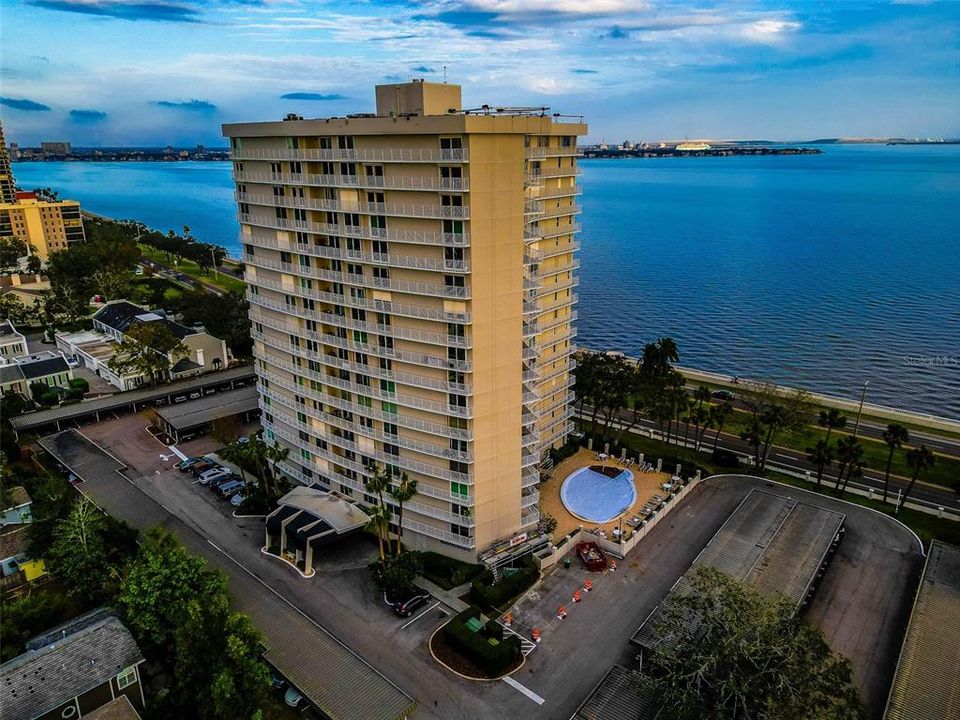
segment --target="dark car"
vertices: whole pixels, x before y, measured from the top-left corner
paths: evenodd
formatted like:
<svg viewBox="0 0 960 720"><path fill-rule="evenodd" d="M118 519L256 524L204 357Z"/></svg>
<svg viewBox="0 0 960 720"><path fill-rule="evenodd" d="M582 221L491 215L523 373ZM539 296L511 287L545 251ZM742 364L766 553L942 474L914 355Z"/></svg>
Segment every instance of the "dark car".
<svg viewBox="0 0 960 720"><path fill-rule="evenodd" d="M220 466L219 464L209 459L205 459L193 465L188 469L194 476L198 476L203 472Z"/></svg>
<svg viewBox="0 0 960 720"><path fill-rule="evenodd" d="M178 463L177 468L182 472L186 472L191 469L198 464L202 462L207 462L208 460L203 457L192 457Z"/></svg>
<svg viewBox="0 0 960 720"><path fill-rule="evenodd" d="M711 396L716 399L728 401L735 399L736 395L732 392L728 390L722 389L712 391Z"/></svg>
<svg viewBox="0 0 960 720"><path fill-rule="evenodd" d="M432 598L428 593L419 592L401 600L391 603L394 612L401 617L409 617L415 610L424 605Z"/></svg>

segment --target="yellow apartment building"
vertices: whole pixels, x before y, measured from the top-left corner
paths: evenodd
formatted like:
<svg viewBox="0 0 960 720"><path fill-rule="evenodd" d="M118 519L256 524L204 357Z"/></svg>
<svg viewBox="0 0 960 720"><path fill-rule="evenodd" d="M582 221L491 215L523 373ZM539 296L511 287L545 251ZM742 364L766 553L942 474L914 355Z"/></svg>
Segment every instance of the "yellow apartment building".
<svg viewBox="0 0 960 720"><path fill-rule="evenodd" d="M14 203L0 203L0 236L14 236L24 241L29 249L29 254L36 254L45 262L52 253L65 249L74 242L81 242L85 239L79 202L70 200L55 201L43 199L31 192L16 192Z"/></svg>
<svg viewBox="0 0 960 720"><path fill-rule="evenodd" d="M578 202L577 137L586 133L586 125L549 116L543 108L462 109L459 86L418 81L376 87L376 114L223 125L223 132L230 140L265 434L291 450L282 468L290 477L372 503L363 486L375 463L417 479L419 493L403 507L404 540L410 545L472 560L492 548L522 543L538 536L540 465L549 449L563 443L571 430Z"/></svg>

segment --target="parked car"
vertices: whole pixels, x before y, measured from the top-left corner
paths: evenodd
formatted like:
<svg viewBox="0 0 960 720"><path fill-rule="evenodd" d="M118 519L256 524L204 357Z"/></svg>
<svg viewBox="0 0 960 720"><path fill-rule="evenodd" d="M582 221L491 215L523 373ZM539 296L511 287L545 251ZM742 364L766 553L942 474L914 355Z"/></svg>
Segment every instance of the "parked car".
<svg viewBox="0 0 960 720"><path fill-rule="evenodd" d="M237 508L241 506L246 499L246 496L243 491L242 491L235 494L231 499L231 505Z"/></svg>
<svg viewBox="0 0 960 720"><path fill-rule="evenodd" d="M189 399L197 399L201 397L201 393L198 391L194 391L189 394Z"/></svg>
<svg viewBox="0 0 960 720"><path fill-rule="evenodd" d="M237 443L242 445L246 444L250 442L250 438L247 436L242 436L237 439Z"/></svg>
<svg viewBox="0 0 960 720"><path fill-rule="evenodd" d="M216 394L217 392L216 388L211 387L203 390L203 394L205 395L209 395Z"/></svg>
<svg viewBox="0 0 960 720"><path fill-rule="evenodd" d="M713 398L728 401L733 400L737 397L733 392L723 389L712 391L711 395Z"/></svg>
<svg viewBox="0 0 960 720"><path fill-rule="evenodd" d="M69 473L67 478L68 482L72 485L77 485L83 482L83 480L73 473Z"/></svg>
<svg viewBox="0 0 960 720"><path fill-rule="evenodd" d="M166 398L159 398L154 401L154 405L158 407L166 405L168 401L167 400Z"/></svg>
<svg viewBox="0 0 960 720"><path fill-rule="evenodd" d="M418 608L426 604L432 597L427 593L421 592L417 592L403 600L396 601L391 604L395 613L401 617L408 617Z"/></svg>
<svg viewBox="0 0 960 720"><path fill-rule="evenodd" d="M204 462L210 462L207 458L200 456L195 456L181 461L177 466L181 472L186 472L199 463Z"/></svg>
<svg viewBox="0 0 960 720"><path fill-rule="evenodd" d="M198 477L202 485L208 485L217 478L229 476L231 472L229 469L218 466L202 472Z"/></svg>
<svg viewBox="0 0 960 720"><path fill-rule="evenodd" d="M295 688L291 686L287 690L284 696L284 701L286 705L296 708L300 705L304 698Z"/></svg>
<svg viewBox="0 0 960 720"><path fill-rule="evenodd" d="M67 364L71 369L75 369L80 367L80 361L75 357L71 356L69 357L65 357Z"/></svg>
<svg viewBox="0 0 960 720"><path fill-rule="evenodd" d="M245 483L241 480L237 480L235 479L218 486L216 491L222 498L226 499L245 489Z"/></svg>
<svg viewBox="0 0 960 720"><path fill-rule="evenodd" d="M199 476L201 473L221 466L209 458L205 458L188 469L195 476Z"/></svg>
<svg viewBox="0 0 960 720"><path fill-rule="evenodd" d="M241 479L239 476L233 473L228 470L227 474L219 475L212 479L206 484L211 489L216 489L221 485Z"/></svg>
<svg viewBox="0 0 960 720"><path fill-rule="evenodd" d="M188 398L187 397L186 395L181 395L173 398L173 402L175 403L179 403L186 402Z"/></svg>

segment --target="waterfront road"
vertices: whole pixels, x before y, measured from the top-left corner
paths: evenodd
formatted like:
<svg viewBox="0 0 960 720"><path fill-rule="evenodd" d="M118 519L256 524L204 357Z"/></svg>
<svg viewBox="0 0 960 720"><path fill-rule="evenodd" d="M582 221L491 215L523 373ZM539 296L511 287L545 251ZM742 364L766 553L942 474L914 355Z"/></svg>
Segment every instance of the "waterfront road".
<svg viewBox="0 0 960 720"><path fill-rule="evenodd" d="M918 481L911 494L910 500L934 508L942 507L955 513L960 513L960 495L952 490ZM773 446L767 465L774 470L784 470L803 473L809 471L815 478L816 466L807 460L807 452L777 446ZM849 486L865 490L872 489L876 491L878 501L883 489L883 471L877 469L865 468L861 477L850 481ZM733 451L742 456L752 457L754 449L736 435L721 432L717 448ZM643 420L633 428L634 432L658 439L662 434L656 422ZM887 502L895 502L898 491L903 491L909 483L909 478L891 475L889 488L892 498ZM714 436L713 432L708 430L704 438L701 452L710 452L713 446ZM832 485L837 475L826 469L823 478L825 484ZM585 422L589 416L582 416ZM622 414L622 418L627 418L626 414Z"/></svg>

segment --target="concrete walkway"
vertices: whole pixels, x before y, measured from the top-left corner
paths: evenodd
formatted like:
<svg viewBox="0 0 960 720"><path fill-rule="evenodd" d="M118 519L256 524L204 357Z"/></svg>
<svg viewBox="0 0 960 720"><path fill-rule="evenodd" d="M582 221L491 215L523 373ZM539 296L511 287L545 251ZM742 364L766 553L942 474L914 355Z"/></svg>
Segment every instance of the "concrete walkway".
<svg viewBox="0 0 960 720"><path fill-rule="evenodd" d="M417 586L426 591L445 604L457 613L461 612L469 607L469 604L463 601L458 597L469 591L471 585L469 582L448 591L444 589L422 576L418 576L414 581Z"/></svg>

